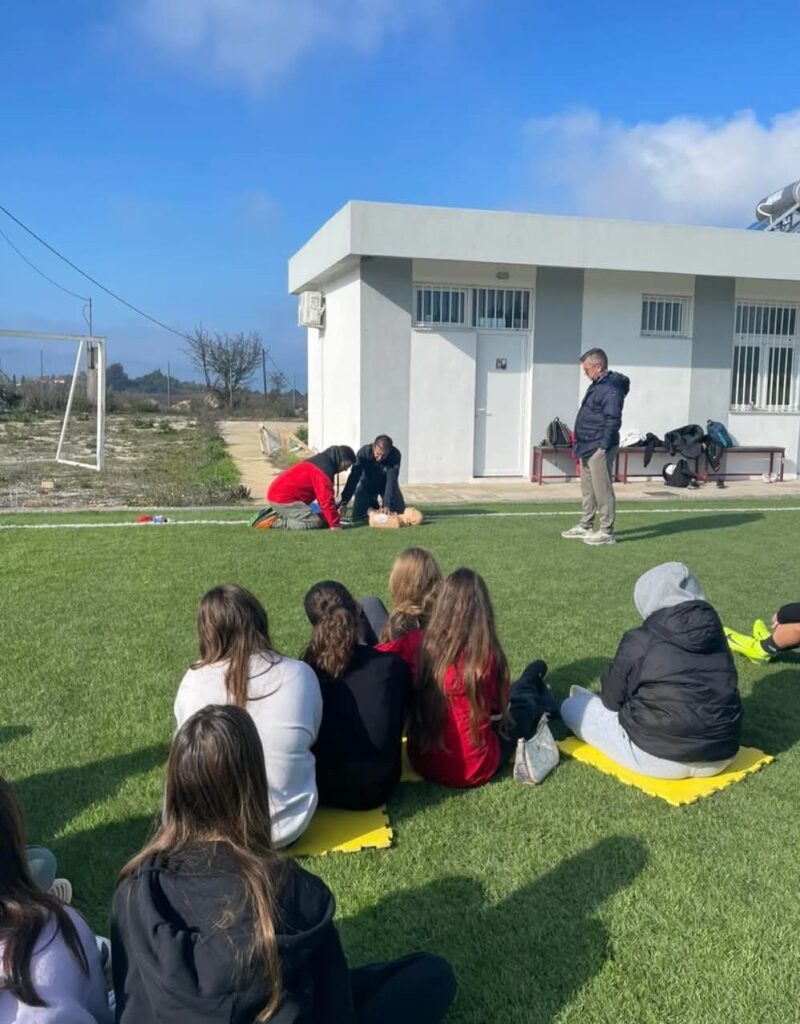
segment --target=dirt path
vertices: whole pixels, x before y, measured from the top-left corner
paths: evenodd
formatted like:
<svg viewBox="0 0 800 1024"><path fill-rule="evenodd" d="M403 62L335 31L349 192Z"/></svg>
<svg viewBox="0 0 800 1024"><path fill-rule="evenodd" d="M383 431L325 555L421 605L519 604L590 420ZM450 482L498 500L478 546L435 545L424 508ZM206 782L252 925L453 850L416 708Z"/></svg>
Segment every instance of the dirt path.
<svg viewBox="0 0 800 1024"><path fill-rule="evenodd" d="M266 490L269 483L281 470L268 461L262 451L259 432L260 424L266 422L276 429L296 430L299 425L298 421L228 420L219 422L220 432L228 447L230 455L240 472L243 484L250 489L252 503L260 505L264 504Z"/></svg>

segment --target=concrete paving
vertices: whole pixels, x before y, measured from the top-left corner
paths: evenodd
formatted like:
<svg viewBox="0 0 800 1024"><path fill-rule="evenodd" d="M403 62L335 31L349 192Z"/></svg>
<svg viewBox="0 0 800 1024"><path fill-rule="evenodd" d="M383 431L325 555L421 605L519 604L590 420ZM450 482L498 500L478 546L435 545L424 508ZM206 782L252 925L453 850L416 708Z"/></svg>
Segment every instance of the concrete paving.
<svg viewBox="0 0 800 1024"><path fill-rule="evenodd" d="M420 505L453 504L580 502L580 481L550 482L540 485L516 478L484 478L472 481L435 484L403 484L402 489L407 502ZM648 481L638 480L616 486L617 501L652 501L679 500L693 502L789 497L800 499L800 480L787 480L769 484L761 478L729 481L724 488L718 488L713 482L694 489L668 488L659 478ZM280 470L267 460L262 451L259 434L260 420L228 420L220 422L220 431L241 474L243 483L250 489L253 504L263 504L267 486ZM269 423L276 428L297 429L297 421Z"/></svg>

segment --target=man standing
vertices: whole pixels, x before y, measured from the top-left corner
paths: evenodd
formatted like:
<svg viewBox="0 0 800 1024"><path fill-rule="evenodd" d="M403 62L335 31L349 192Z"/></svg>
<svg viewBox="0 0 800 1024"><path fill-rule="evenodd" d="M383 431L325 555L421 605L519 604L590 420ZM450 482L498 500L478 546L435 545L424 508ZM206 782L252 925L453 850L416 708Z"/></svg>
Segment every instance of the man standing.
<svg viewBox="0 0 800 1024"><path fill-rule="evenodd" d="M342 494L340 508L344 508L354 496L353 521L365 520L369 509L378 505L378 498L381 499L383 509L389 512L401 513L405 511L405 502L398 483L401 455L388 435L383 434L375 438L374 442L364 446L359 450Z"/></svg>
<svg viewBox="0 0 800 1024"><path fill-rule="evenodd" d="M582 515L578 525L562 532L562 537L581 539L589 545L614 544L615 498L613 487L613 469L619 443L623 404L630 387L630 381L625 375L609 370L606 352L599 348L592 348L582 355L580 361L583 371L591 382L584 396L575 424L575 456L580 459L581 477ZM599 509L599 530L594 532L594 519Z"/></svg>

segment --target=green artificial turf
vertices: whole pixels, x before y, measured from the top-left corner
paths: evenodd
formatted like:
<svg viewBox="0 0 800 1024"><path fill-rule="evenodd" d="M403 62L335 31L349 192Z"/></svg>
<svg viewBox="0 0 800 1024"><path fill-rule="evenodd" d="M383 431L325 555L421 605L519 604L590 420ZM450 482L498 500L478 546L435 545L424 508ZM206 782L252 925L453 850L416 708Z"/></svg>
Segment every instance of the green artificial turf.
<svg viewBox="0 0 800 1024"><path fill-rule="evenodd" d="M500 634L515 673L536 656L548 660L553 688L563 697L572 683L592 684L613 654L622 631L638 624L631 593L636 576L661 560L684 560L695 571L726 623L740 630L799 596L797 516L786 504L723 504L706 513L665 501L664 506L624 507L616 547L591 548L558 535L576 520L560 506L504 506L500 511L548 514L437 517L417 531L261 532L234 525L0 531L2 637L0 770L15 783L27 811L31 841L50 845L75 888L75 903L105 933L115 873L143 840L159 802L163 763L173 726L172 703L179 680L194 656L194 615L198 600L210 585L233 580L253 590L267 606L275 642L296 656L306 636L301 597L318 578L339 578L356 593L385 593L393 555L411 542L430 547L446 571L469 564L485 575L494 599ZM800 679L796 660L760 668L738 659L745 714L744 741L778 756L775 764L725 791L685 808L670 807L581 764L565 761L539 789L516 785L507 775L474 792L456 792L426 784L401 786L389 807L396 838L392 850L306 861L335 891L342 937L352 962L391 957L417 947L440 952L453 962L461 984L452 1022L668 1023L798 1021L795 990L800 937L800 907L797 900ZM0 525L131 520L132 513L1 517ZM181 518L241 519L242 513L183 512Z"/></svg>

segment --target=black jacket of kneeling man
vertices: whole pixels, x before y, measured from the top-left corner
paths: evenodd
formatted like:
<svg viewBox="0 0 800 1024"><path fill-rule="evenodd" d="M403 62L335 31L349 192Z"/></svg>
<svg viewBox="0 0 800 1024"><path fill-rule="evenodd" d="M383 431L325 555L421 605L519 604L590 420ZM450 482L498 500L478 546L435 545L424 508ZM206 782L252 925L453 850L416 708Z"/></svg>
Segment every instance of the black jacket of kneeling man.
<svg viewBox="0 0 800 1024"><path fill-rule="evenodd" d="M402 455L399 450L393 446L386 458L379 462L375 458L372 442L359 449L356 456L356 460L347 479L341 498L343 504L347 504L353 496L359 481L363 478L364 482L373 496L381 496L384 508L388 511L397 511L396 504L399 487L398 481Z"/></svg>

